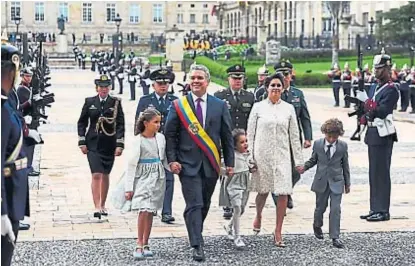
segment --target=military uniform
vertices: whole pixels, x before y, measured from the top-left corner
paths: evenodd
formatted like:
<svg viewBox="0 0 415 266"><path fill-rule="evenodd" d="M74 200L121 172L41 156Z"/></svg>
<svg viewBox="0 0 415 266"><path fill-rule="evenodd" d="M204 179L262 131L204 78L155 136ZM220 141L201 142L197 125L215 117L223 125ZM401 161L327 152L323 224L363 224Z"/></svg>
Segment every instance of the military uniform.
<svg viewBox="0 0 415 266"><path fill-rule="evenodd" d="M143 95L148 95L150 91L149 88L150 88L149 81L150 76L151 72L150 69L145 69L140 78L140 84L142 88L143 92Z"/></svg>
<svg viewBox="0 0 415 266"><path fill-rule="evenodd" d="M123 88L124 72L124 65L123 67L124 61L122 60L120 60L118 70L117 68L116 73L120 88L119 90L119 94L123 94Z"/></svg>
<svg viewBox="0 0 415 266"><path fill-rule="evenodd" d="M333 93L335 101L335 105L333 106L338 107L339 105L340 100L339 97L339 93L341 85L341 76L342 74L336 63L336 65L333 67L336 68L329 73L329 77L332 79L332 83Z"/></svg>
<svg viewBox="0 0 415 266"><path fill-rule="evenodd" d="M391 184L390 175L390 169L393 145L397 140L397 134L391 132L384 136L380 135L379 130L376 125L384 122L388 115L392 115L394 106L397 102L399 97L399 93L394 83L390 79L371 87L369 98L365 103L366 118L368 127L365 138L365 142L368 146L369 160L369 174L370 196L370 211L369 215L362 215L361 218L370 221L384 221L390 219L389 211L390 205ZM391 56L384 54L375 56L374 62L375 68L379 68L390 67L391 61ZM373 122L377 119L376 123Z"/></svg>
<svg viewBox="0 0 415 266"><path fill-rule="evenodd" d="M124 148L124 140L125 128L124 115L120 99L108 95L106 99L101 99L99 95L87 98L86 97L78 123L78 133L79 139L78 146L86 145L88 149L87 155L91 171L91 173L98 173L109 174L112 169L114 161L114 155L116 147ZM97 86L110 86L110 80L107 75L102 75L95 82ZM86 130L90 124L88 131Z"/></svg>
<svg viewBox="0 0 415 266"><path fill-rule="evenodd" d="M27 176L27 158L22 150L23 140L23 124L16 110L8 100L6 92L2 87L1 102L1 161L1 223L2 228L1 245L1 265L10 265L19 228L19 220L23 220L25 216L29 216L28 181ZM18 48L7 44L2 44L1 51L1 55L2 67L7 64L14 64L18 74L18 67L20 62ZM10 239L14 239L12 244ZM5 230L5 235L2 234Z"/></svg>
<svg viewBox="0 0 415 266"><path fill-rule="evenodd" d="M265 87L263 83L264 82L262 82L258 84L258 85L254 90L254 94L255 102L258 102L261 97L266 91ZM258 69L257 74L258 76L267 75L270 73L264 64L262 67Z"/></svg>
<svg viewBox="0 0 415 266"><path fill-rule="evenodd" d="M352 81L352 73L348 68L348 64L346 62L345 66L345 69L342 74L342 85L344 96L349 95L349 96L351 95ZM345 100L345 108L349 108L350 106L350 102Z"/></svg>
<svg viewBox="0 0 415 266"><path fill-rule="evenodd" d="M161 114L161 119L160 132L164 134L164 129L168 114L174 100L178 99L177 97L167 92L165 95L159 95L155 92L147 95L142 96L139 101L137 108L135 118L136 122L142 112L148 108L154 108L158 110ZM166 170L166 187L164 200L162 214L162 222L169 223L176 221L172 215L172 204L174 189L174 176L172 172ZM169 70L165 69L159 69L152 72L149 77L153 82L162 83L166 83L171 84L174 80L174 73ZM136 128L136 125L133 127Z"/></svg>
<svg viewBox="0 0 415 266"><path fill-rule="evenodd" d="M137 68L134 66L133 65L128 74L128 81L130 85L130 100L135 100L136 96L136 88L135 90L136 82Z"/></svg>

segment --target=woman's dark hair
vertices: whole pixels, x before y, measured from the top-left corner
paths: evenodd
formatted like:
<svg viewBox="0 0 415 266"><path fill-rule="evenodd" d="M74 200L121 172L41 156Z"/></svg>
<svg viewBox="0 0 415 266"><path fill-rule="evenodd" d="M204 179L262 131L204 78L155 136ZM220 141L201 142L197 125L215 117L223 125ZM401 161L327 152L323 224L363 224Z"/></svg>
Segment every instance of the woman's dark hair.
<svg viewBox="0 0 415 266"><path fill-rule="evenodd" d="M279 79L283 87L284 85L284 75L282 73L278 72L276 72L276 73L272 75L267 77L264 82L264 85L267 90L270 84L273 79Z"/></svg>
<svg viewBox="0 0 415 266"><path fill-rule="evenodd" d="M336 135L341 136L344 134L343 124L339 119L335 118L332 118L328 120L321 126L321 130L323 134L332 134Z"/></svg>
<svg viewBox="0 0 415 266"><path fill-rule="evenodd" d="M136 123L136 127L134 133L134 135L137 135L143 132L144 132L145 128L144 122L147 121L147 122L152 120L153 118L157 116L161 116L161 114L158 110L153 107L154 108L148 108L143 111L137 119Z"/></svg>
<svg viewBox="0 0 415 266"><path fill-rule="evenodd" d="M233 138L234 142L234 148L236 149L237 144L240 136L245 136L246 134L245 130L236 128L236 129L233 130L232 133Z"/></svg>

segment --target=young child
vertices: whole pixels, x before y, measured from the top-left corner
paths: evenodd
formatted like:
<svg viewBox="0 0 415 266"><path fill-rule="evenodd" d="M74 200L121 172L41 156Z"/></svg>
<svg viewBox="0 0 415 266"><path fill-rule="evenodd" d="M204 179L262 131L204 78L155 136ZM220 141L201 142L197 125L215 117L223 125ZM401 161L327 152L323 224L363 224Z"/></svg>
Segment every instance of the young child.
<svg viewBox="0 0 415 266"><path fill-rule="evenodd" d="M169 169L165 157L165 139L163 135L157 132L160 127L161 115L155 108L147 108L140 116L136 124L134 145L132 145L132 151L128 161L127 169L124 175L124 186L125 198L131 205L130 210L134 210L138 211L138 216L137 227L138 233L137 246L133 254L134 258L139 259L153 256L148 243L153 221L153 216L156 211L162 208L164 198L166 181L165 180L165 172L164 168Z"/></svg>
<svg viewBox="0 0 415 266"><path fill-rule="evenodd" d="M224 228L229 238L234 240L234 243L237 248L243 248L245 245L240 235L240 218L243 213L248 200L249 195L248 186L249 186L250 172L254 172L256 169L255 165L249 163L248 160L249 154L248 149L248 145L245 131L241 129L236 129L232 131L235 149L235 160L234 175L231 177L225 176L221 186L219 206L232 206L234 213L229 225L224 225Z"/></svg>
<svg viewBox="0 0 415 266"><path fill-rule="evenodd" d="M345 191L346 194L350 192L350 174L348 158L348 147L346 142L338 139L344 134L343 125L340 120L334 118L328 120L322 125L321 130L325 137L315 141L313 147L312 157L305 163L304 167L300 170L300 174L313 167L317 164L317 170L312 185L311 190L315 192L316 196L316 207L314 213L314 221L313 225L314 235L319 239L323 239L323 233L321 228L323 225L323 216L328 204L328 200L330 197L329 234L333 244L337 248L345 247L339 238L340 230L341 206L342 193Z"/></svg>

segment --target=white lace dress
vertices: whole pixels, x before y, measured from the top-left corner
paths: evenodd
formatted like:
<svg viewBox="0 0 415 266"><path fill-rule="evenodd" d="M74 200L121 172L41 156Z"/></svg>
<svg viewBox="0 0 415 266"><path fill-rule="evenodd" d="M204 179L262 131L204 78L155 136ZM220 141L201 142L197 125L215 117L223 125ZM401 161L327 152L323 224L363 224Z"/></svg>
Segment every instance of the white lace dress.
<svg viewBox="0 0 415 266"><path fill-rule="evenodd" d="M252 174L250 191L264 193L272 192L278 195L292 195L292 184L290 152L290 144L293 152L295 166L303 165L302 147L300 141L296 115L295 110L293 106L281 100L274 105L269 99L255 103L249 117L247 131L248 142L252 151L252 156L257 165L258 170Z"/></svg>

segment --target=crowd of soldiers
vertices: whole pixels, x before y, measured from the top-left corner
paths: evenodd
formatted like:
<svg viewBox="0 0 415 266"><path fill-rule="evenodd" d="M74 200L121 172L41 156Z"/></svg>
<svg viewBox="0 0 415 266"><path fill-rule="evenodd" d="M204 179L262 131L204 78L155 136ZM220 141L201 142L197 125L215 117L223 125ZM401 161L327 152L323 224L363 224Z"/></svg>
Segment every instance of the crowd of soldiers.
<svg viewBox="0 0 415 266"><path fill-rule="evenodd" d="M415 114L415 66L409 68L406 64L399 70L395 64L391 66L392 80L399 89L400 93L400 108L399 112L407 112L409 105L411 105L411 109L410 114ZM335 108L340 106L340 90L342 87L344 96L353 94L355 96L358 89L359 80L361 77L360 70L357 68L354 73L350 69L349 64L346 62L342 71L338 65L339 64L335 64L332 70L327 73L332 82L333 92L335 104L334 103ZM372 86L375 86L377 82L375 76L375 69L369 70L369 64L366 64L363 69L364 75L364 89L368 94ZM344 108L350 108L350 102L345 98ZM393 108L397 110L397 105Z"/></svg>
<svg viewBox="0 0 415 266"><path fill-rule="evenodd" d="M29 206L29 176L39 176L41 171L35 171L34 161L40 163L40 158L34 158L36 146L44 143L38 129L41 124L47 123L47 109L54 101L54 94L48 91L50 70L47 64L47 57L43 53L44 36L38 36L39 43L29 43L25 37L21 50L7 42L7 38L2 38L1 57L2 81L2 150L1 154L2 176L2 214L1 218L2 224L2 250L1 257L2 265L10 265L17 236L19 230L28 230L31 225L23 223L24 217L30 215ZM40 169L39 164L36 168Z"/></svg>

